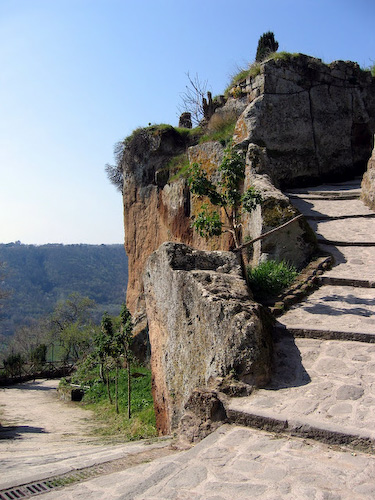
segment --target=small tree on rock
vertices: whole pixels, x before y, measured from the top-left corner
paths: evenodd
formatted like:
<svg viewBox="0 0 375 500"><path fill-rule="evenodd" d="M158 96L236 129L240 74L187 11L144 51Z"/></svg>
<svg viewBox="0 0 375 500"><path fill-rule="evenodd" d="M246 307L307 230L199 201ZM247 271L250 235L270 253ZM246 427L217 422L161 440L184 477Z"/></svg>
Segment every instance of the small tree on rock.
<svg viewBox="0 0 375 500"><path fill-rule="evenodd" d="M256 55L256 61L261 62L265 59L272 53L277 51L279 46L278 42L275 39L273 32L265 32L260 38L258 42L257 50Z"/></svg>
<svg viewBox="0 0 375 500"><path fill-rule="evenodd" d="M207 177L207 173L196 162L191 166L188 182L192 193L201 196L206 196L213 206L211 207L206 203L202 205L201 209L192 224L196 231L203 237L220 236L224 231L232 234L235 248L239 248L241 241L241 217L243 212L251 213L261 201L261 195L252 186L244 192L242 188L245 175L245 159L243 153L231 148L226 148L222 163L219 168L221 179L216 185ZM246 267L242 253L240 253L241 265L244 277L247 281ZM226 223L222 222L220 213L213 207L219 207L224 210Z"/></svg>
<svg viewBox="0 0 375 500"><path fill-rule="evenodd" d="M207 174L197 162L191 166L188 181L192 193L201 196L206 196L214 207L220 207L224 210L226 221L226 225L222 221L219 213L207 204L203 204L200 211L192 224L198 233L203 237L219 236L224 232L231 232L236 249L241 245L241 218L242 212L251 213L261 201L261 195L252 187L248 188L243 194L241 187L245 177L245 159L243 153L231 148L226 148L223 160L219 168L221 179L216 185L208 178Z"/></svg>

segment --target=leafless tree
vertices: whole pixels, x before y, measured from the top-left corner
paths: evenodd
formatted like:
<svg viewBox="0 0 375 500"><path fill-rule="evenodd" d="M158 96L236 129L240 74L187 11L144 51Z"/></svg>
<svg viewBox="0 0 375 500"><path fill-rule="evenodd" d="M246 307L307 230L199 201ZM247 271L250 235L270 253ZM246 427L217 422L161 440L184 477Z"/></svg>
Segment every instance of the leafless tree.
<svg viewBox="0 0 375 500"><path fill-rule="evenodd" d="M194 77L190 76L189 72L186 74L189 82L186 86L186 90L181 94L181 98L182 104L177 108L181 115L181 113L187 112L191 113L192 121L195 126L199 125L204 117L204 109L203 104L205 97L207 93L207 81L201 81L197 73Z"/></svg>

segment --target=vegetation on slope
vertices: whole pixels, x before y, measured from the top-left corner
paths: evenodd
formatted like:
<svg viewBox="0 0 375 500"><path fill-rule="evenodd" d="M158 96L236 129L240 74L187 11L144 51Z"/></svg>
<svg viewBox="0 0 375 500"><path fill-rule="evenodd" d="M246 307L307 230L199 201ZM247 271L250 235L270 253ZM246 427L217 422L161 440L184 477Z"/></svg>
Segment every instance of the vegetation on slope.
<svg viewBox="0 0 375 500"><path fill-rule="evenodd" d="M125 300L125 294L127 283L127 257L122 245L57 245L53 244L37 246L11 243L12 244L0 244L0 261L4 262L3 290L11 292L5 302L1 312L0 328L2 333L7 336L13 335L17 328L51 313L57 302L65 300L73 291L88 297L97 303L96 318L99 322L104 310L112 314L118 314L122 304Z"/></svg>

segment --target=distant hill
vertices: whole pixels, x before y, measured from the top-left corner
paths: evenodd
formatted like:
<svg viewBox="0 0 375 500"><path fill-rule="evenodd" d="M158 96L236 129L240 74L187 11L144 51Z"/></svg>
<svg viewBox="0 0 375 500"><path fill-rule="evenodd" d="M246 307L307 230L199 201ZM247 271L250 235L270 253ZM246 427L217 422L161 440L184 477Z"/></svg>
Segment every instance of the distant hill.
<svg viewBox="0 0 375 500"><path fill-rule="evenodd" d="M127 258L123 245L91 245L79 244L73 245L51 244L38 246L32 245L26 245L18 243L0 244L0 261L5 263L5 277L1 287L12 291L9 298L5 301L1 310L0 333L7 335L12 335L17 327L51 312L57 301L64 300L73 292L77 292L94 300L98 305L97 315L98 321L103 312L107 311L111 314L119 314L121 305L125 301L127 281Z"/></svg>

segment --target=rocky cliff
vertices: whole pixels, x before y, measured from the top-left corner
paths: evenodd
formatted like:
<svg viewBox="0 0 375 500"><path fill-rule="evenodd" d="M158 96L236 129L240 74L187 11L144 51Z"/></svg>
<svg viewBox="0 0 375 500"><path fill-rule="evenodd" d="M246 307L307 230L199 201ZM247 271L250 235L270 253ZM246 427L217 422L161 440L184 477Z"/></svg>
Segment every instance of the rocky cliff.
<svg viewBox="0 0 375 500"><path fill-rule="evenodd" d="M246 152L246 176L244 187L254 185L262 192L263 202L252 215L243 217L243 241L250 239L288 220L298 213L279 188L298 186L328 179L342 180L348 176L362 174L371 153L375 120L375 80L369 72L360 70L357 64L341 61L326 65L319 60L302 55L284 55L261 64L256 75L244 79L224 105L216 109L208 124L208 131L211 123L235 121L234 144ZM128 307L140 318L145 310L141 278L146 260L164 241L182 242L199 249L214 250L229 250L233 243L228 235L206 241L191 230L191 222L203 201L190 195L185 176L176 174L175 159L187 152L191 163L198 162L214 180L223 155L223 144L213 141L200 143L199 130L178 129L154 126L138 130L127 140L121 165L124 178L123 197L124 201L125 245L129 260ZM278 234L255 245L248 259L255 263L264 258L286 259L300 267L309 259L314 247L310 231L303 220Z"/></svg>
<svg viewBox="0 0 375 500"><path fill-rule="evenodd" d="M368 71L362 71L356 63L339 61L326 65L317 59L299 54L283 54L261 65L257 76L247 78L240 86L240 91L248 98L248 104L237 123L235 133L235 142L248 149L248 161L254 171L261 174L268 174L275 185L281 188L313 184L327 180L342 180L364 172L368 158L371 154L375 115L375 80Z"/></svg>

